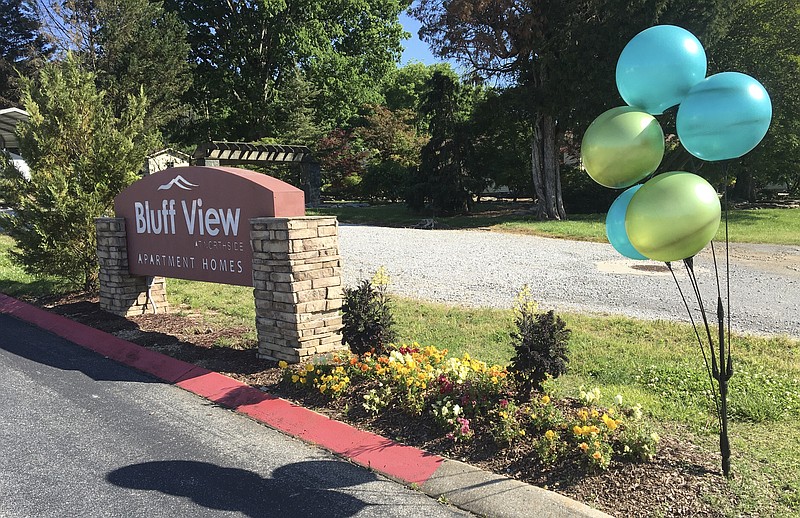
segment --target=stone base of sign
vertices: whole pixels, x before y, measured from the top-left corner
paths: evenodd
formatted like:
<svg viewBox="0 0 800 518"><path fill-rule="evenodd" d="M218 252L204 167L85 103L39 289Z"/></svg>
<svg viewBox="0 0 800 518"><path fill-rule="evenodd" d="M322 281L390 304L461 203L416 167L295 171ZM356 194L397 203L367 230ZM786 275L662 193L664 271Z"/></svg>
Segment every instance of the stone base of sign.
<svg viewBox="0 0 800 518"><path fill-rule="evenodd" d="M250 234L253 251L253 275L259 357L296 363L315 355L343 349L341 330L342 322L340 311L343 299L343 288L341 280L341 261L338 248L338 223L335 217L306 216L289 218L257 218L250 220Z"/></svg>
<svg viewBox="0 0 800 518"><path fill-rule="evenodd" d="M149 277L130 275L128 271L128 257L125 224L124 218L99 218L95 219L97 242L97 253L100 265L99 280L99 297L101 309L120 316L129 316L155 312L160 313L167 313L169 308L166 296L166 280L162 277ZM150 295L148 299L148 280Z"/></svg>

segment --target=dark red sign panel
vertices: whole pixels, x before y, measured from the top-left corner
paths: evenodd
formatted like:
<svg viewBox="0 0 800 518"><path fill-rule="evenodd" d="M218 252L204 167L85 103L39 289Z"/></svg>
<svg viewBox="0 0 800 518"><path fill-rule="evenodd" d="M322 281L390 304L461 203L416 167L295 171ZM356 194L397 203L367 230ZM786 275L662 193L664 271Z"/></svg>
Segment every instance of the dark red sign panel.
<svg viewBox="0 0 800 518"><path fill-rule="evenodd" d="M131 274L189 279L237 285L252 286L252 252L249 236L249 219L257 217L296 217L305 215L303 191L275 178L248 170L224 167L179 167L165 170L138 180L115 197L115 213L126 220L129 268Z"/></svg>

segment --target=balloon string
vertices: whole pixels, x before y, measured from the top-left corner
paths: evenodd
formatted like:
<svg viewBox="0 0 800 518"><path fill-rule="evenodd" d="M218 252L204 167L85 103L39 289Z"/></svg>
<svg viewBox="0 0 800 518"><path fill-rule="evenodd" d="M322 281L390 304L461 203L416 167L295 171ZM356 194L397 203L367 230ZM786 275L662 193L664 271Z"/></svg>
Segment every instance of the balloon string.
<svg viewBox="0 0 800 518"><path fill-rule="evenodd" d="M723 198L725 207L724 211L725 221L725 246L726 268L726 302L727 308L726 312L727 330L727 343L728 359L726 368L728 377L732 374L731 325L731 295L729 245L729 211L728 188L728 170L729 162L723 162L724 184Z"/></svg>
<svg viewBox="0 0 800 518"><path fill-rule="evenodd" d="M721 426L721 422L719 404L713 382L713 378L704 345L701 338L695 321L692 312L689 307L688 303L670 262L665 262L674 280L689 317L699 345L704 361L708 376L709 383L715 406L719 425Z"/></svg>
<svg viewBox="0 0 800 518"><path fill-rule="evenodd" d="M718 373L717 363L712 339L706 313L698 283L693 267L693 258L688 258L683 260L687 269L687 273L695 294L700 310L710 347L712 364L712 371L716 377Z"/></svg>

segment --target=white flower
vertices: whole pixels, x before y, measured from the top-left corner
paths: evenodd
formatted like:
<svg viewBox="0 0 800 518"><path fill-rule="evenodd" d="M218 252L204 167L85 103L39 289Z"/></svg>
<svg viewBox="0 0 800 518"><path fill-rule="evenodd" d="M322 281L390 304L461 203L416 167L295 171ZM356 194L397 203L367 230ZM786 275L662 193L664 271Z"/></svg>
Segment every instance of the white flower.
<svg viewBox="0 0 800 518"><path fill-rule="evenodd" d="M453 414L456 416L460 415L462 412L462 408L457 404L456 403L453 407Z"/></svg>
<svg viewBox="0 0 800 518"><path fill-rule="evenodd" d="M615 404L619 406L622 405L623 401L623 397L621 394L617 394L614 399Z"/></svg>

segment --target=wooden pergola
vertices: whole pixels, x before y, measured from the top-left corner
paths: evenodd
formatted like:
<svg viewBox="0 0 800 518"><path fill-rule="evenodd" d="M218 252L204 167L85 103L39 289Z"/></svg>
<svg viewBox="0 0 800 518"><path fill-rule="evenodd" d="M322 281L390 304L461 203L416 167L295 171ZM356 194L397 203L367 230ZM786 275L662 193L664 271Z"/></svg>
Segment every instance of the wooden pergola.
<svg viewBox="0 0 800 518"><path fill-rule="evenodd" d="M197 147L192 156L196 165L217 166L250 164L259 165L288 164L298 164L307 183L303 187L306 193L307 205L313 207L320 205L321 176L320 165L308 147L297 145L260 144L252 143L214 141L201 144Z"/></svg>

